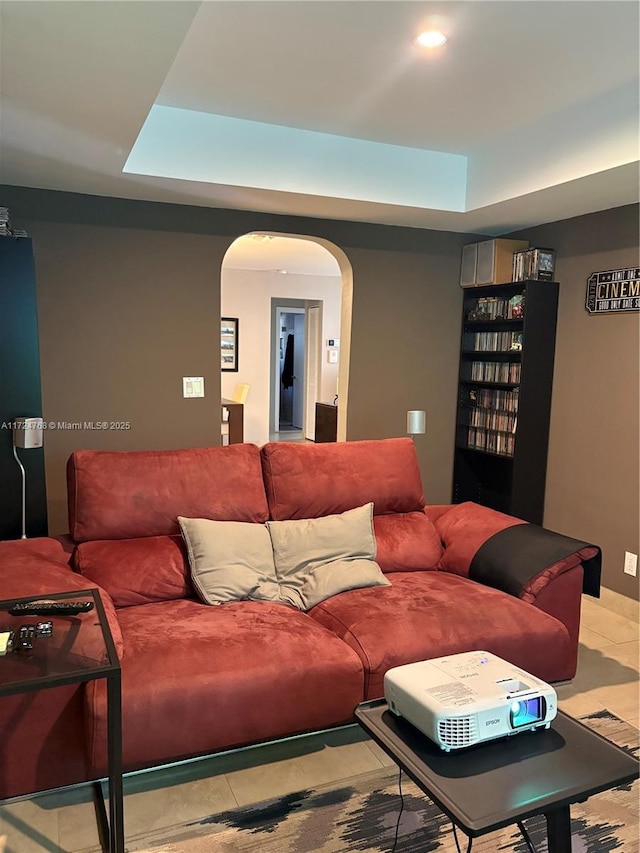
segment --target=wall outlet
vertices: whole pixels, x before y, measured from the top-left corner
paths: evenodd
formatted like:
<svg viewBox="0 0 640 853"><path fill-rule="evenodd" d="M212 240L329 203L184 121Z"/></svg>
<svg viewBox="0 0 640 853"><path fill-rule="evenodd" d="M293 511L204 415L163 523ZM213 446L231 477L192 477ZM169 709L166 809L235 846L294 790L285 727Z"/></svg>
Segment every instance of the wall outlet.
<svg viewBox="0 0 640 853"><path fill-rule="evenodd" d="M631 552L625 551L624 568L624 573L635 577L637 575L637 571L638 555Z"/></svg>

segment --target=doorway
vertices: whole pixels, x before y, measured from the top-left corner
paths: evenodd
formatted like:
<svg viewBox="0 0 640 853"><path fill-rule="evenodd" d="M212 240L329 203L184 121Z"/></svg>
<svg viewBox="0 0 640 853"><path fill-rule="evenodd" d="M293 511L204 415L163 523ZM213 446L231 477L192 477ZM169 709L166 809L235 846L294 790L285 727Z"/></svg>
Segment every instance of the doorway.
<svg viewBox="0 0 640 853"><path fill-rule="evenodd" d="M295 441L314 440L315 424L315 404L320 398L322 386L321 343L323 307L323 300L315 300L280 297L273 297L271 301L271 365L270 434L269 441Z"/></svg>
<svg viewBox="0 0 640 853"><path fill-rule="evenodd" d="M244 440L259 445L266 443L275 432L276 422L281 440L296 440L300 427L304 428L303 440L308 427L315 428L315 401L333 401L337 394L338 379L341 387L338 415L338 435L346 433L346 424L351 316L352 278L351 266L342 250L324 239L281 234L253 232L236 239L227 250L222 265L221 288L221 316L239 318L238 372L221 372L221 397L228 397L238 382L250 384L251 392L244 413ZM282 371L290 322L293 326L293 350L298 359L292 370L293 382L289 407L280 412L280 391L288 392L282 386ZM305 329L295 328L295 317L281 323L274 307L274 300L284 314L299 315L305 319ZM312 305L319 321L311 322L316 336L309 337L309 310ZM296 394L296 385L311 388L305 396ZM280 421L288 430L279 431Z"/></svg>
<svg viewBox="0 0 640 853"><path fill-rule="evenodd" d="M274 425L276 432L302 431L304 427L305 394L306 388L305 353L306 332L305 315L303 309L290 308L278 311L279 336L278 340L279 398L277 421Z"/></svg>

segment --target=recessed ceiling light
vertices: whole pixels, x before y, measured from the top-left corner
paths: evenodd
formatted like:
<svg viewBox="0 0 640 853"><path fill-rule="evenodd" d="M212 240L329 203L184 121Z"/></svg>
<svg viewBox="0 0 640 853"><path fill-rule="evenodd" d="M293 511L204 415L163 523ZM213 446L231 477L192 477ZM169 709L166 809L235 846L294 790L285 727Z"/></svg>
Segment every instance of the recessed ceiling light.
<svg viewBox="0 0 640 853"><path fill-rule="evenodd" d="M444 45L447 41L447 37L442 32L435 30L428 30L416 37L415 41L420 47L432 48Z"/></svg>

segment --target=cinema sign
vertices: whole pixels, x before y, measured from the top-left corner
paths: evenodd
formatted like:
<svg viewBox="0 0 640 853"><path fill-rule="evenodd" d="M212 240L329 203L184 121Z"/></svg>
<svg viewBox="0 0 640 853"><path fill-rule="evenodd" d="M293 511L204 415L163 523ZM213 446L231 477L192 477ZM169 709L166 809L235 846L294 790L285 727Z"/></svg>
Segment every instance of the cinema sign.
<svg viewBox="0 0 640 853"><path fill-rule="evenodd" d="M586 304L586 310L592 314L635 311L640 311L640 267L591 273L587 281Z"/></svg>

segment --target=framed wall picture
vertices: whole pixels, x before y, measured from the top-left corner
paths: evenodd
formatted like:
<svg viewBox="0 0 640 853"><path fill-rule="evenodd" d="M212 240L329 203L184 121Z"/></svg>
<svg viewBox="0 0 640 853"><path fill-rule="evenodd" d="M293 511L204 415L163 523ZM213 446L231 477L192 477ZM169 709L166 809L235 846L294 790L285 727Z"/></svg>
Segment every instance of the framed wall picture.
<svg viewBox="0 0 640 853"><path fill-rule="evenodd" d="M235 318L221 317L221 370L228 372L238 372L238 333L239 319Z"/></svg>

